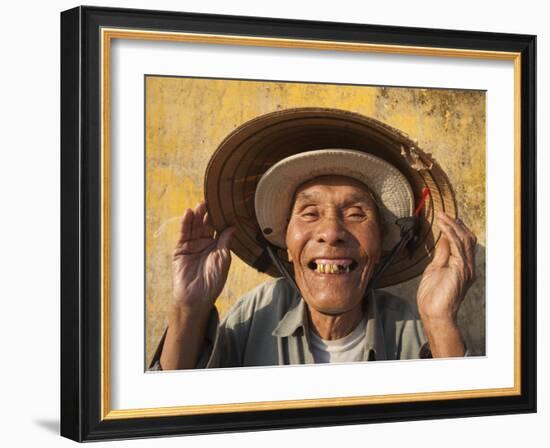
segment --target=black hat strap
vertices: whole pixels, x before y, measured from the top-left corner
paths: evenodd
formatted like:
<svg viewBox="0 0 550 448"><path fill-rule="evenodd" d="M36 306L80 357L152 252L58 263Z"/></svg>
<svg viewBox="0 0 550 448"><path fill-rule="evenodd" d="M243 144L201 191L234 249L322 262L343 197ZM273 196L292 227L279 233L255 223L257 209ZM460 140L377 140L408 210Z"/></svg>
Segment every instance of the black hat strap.
<svg viewBox="0 0 550 448"><path fill-rule="evenodd" d="M288 271L280 258L278 257L276 251L279 249L274 245L267 241L260 231L257 235L257 240L263 248L261 255L256 260L252 266L261 272L266 272L270 265L273 264L295 289L300 294L299 289L294 279Z"/></svg>
<svg viewBox="0 0 550 448"><path fill-rule="evenodd" d="M418 231L420 227L420 219L416 216L411 216L396 220L395 224L400 227L400 240L394 246L388 255L384 257L371 278L367 290L375 288L378 281L404 248L408 248L410 253L418 239Z"/></svg>

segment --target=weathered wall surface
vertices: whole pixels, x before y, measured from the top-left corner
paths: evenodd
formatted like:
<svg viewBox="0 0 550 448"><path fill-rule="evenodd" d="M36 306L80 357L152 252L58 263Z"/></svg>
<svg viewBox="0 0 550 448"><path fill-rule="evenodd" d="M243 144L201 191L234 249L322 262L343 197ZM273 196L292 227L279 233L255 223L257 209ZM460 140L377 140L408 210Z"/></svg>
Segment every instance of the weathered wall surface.
<svg viewBox="0 0 550 448"><path fill-rule="evenodd" d="M298 107L328 107L348 110L375 118L401 130L418 142L419 147L433 155L447 173L456 193L459 215L478 237L478 246L476 250L477 280L469 292L458 316L468 344L473 354L485 354L485 92L474 91L352 86L156 77L148 77L146 83L146 349L146 365L148 365L167 322L168 306L171 300L171 257L179 228L179 217L187 207L193 208L203 197L203 177L209 158L226 135L246 121L260 115L282 109ZM216 304L222 316L240 295L267 278L233 256L228 282ZM389 289L414 302L418 278Z"/></svg>

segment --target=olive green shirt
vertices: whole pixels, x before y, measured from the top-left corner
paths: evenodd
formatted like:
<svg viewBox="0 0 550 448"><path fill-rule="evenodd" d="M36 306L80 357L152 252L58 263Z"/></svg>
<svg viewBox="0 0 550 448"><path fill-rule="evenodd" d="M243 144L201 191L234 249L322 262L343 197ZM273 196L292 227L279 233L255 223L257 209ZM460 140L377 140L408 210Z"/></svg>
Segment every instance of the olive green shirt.
<svg viewBox="0 0 550 448"><path fill-rule="evenodd" d="M309 321L305 302L285 278L278 278L264 283L250 291L238 300L220 324L215 307L210 316L204 343L196 368L209 368L303 364L314 363L310 345ZM420 319L414 307L407 301L382 290L375 290L368 294L364 303L367 320L362 361L412 359L431 357ZM164 340L164 336L151 365L150 370L161 370L159 359Z"/></svg>

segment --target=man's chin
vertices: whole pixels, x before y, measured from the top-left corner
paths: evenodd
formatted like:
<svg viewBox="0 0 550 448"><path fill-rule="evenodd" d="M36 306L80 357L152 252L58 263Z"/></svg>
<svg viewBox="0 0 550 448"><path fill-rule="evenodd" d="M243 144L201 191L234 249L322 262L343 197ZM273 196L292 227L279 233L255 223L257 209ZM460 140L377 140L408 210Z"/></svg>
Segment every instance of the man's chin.
<svg viewBox="0 0 550 448"><path fill-rule="evenodd" d="M325 291L330 291L331 293L341 293L345 291L356 294L358 290L363 289L363 277L361 269L357 269L353 272L337 274L323 274L311 270L305 271L304 279L307 284L308 289L314 290L316 289L322 292Z"/></svg>
<svg viewBox="0 0 550 448"><path fill-rule="evenodd" d="M350 311L354 310L354 308L350 309L338 308L337 309L331 308L326 308L324 309L316 309L317 312L322 315L334 317L345 315L345 314L350 312Z"/></svg>
<svg viewBox="0 0 550 448"><path fill-rule="evenodd" d="M309 294L304 298L308 304L310 306L320 313L328 315L341 315L354 309L362 302L363 296L358 294L358 290L356 289L352 291L342 291L341 289L329 290L325 289L322 291L309 291Z"/></svg>

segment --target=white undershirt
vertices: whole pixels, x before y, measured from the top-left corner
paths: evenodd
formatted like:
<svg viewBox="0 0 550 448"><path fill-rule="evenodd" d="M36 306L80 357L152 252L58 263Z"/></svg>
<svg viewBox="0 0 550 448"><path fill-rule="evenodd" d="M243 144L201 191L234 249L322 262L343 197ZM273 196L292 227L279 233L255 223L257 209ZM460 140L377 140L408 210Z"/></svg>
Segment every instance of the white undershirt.
<svg viewBox="0 0 550 448"><path fill-rule="evenodd" d="M363 319L355 329L349 334L340 339L332 340L325 340L311 331L311 349L315 363L353 362L362 360L364 346L366 326L366 319Z"/></svg>

